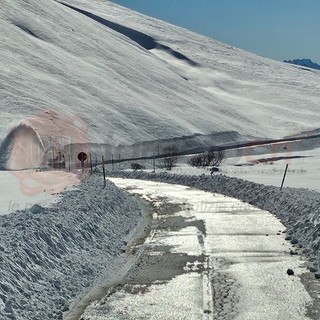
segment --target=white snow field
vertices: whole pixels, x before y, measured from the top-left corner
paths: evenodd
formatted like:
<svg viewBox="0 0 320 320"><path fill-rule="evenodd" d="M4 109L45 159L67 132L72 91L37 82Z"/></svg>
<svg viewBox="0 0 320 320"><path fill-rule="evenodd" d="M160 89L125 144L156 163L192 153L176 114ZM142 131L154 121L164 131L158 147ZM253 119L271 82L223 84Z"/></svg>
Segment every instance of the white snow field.
<svg viewBox="0 0 320 320"><path fill-rule="evenodd" d="M63 148L70 144L89 142L123 146L131 143L199 134L222 133L221 138L233 132L239 133L232 140L246 140L256 138L279 138L305 131L311 132L319 128L320 118L320 75L318 71L287 64L260 57L189 31L137 13L104 0L84 1L68 0L62 3L52 0L5 0L1 2L0 23L0 35L1 39L0 60L1 69L0 82L0 138L3 142L0 151L0 166L17 169L38 166L44 154L52 146ZM70 155L73 161L76 155L71 149ZM32 154L32 159L27 159L26 154Z"/></svg>
<svg viewBox="0 0 320 320"><path fill-rule="evenodd" d="M266 185L270 185L280 187L281 185L286 166L289 165L284 183L284 187L303 188L320 192L320 164L319 160L320 156L320 148L312 149L305 139L302 149L298 151L291 150L287 151L277 150L272 152L272 145L268 145L263 148L247 148L247 152L240 149L226 151L226 157L219 168L220 172L216 174L224 174L231 177L239 178ZM199 175L203 174L210 175L210 167L206 168L195 168L187 164L188 157L182 157L179 164L172 169L172 173L187 175ZM146 163L149 169L153 166L150 160ZM156 172L163 172L166 170L156 168ZM319 139L316 140L320 143Z"/></svg>

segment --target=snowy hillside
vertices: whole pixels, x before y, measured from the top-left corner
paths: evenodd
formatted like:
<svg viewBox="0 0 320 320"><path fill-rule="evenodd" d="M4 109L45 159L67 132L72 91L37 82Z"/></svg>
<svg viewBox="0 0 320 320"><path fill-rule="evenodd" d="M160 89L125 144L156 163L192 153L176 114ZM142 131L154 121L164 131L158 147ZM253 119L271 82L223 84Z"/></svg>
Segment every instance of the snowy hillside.
<svg viewBox="0 0 320 320"><path fill-rule="evenodd" d="M55 137L63 148L66 144L89 142L115 145L185 136L197 133L206 135L215 132L227 132L234 131L239 134L233 139L277 138L319 128L320 118L320 73L316 71L305 71L290 65L256 56L178 27L142 15L106 1L74 1L68 0L62 3L52 0L5 0L1 2L0 23L0 35L2 42L0 53L1 74L0 79L0 143L2 140L0 165L19 168L36 166L39 161L25 161L24 156L28 150L38 149L34 157L40 159L49 147L57 142L49 140ZM17 158L24 159L16 164Z"/></svg>

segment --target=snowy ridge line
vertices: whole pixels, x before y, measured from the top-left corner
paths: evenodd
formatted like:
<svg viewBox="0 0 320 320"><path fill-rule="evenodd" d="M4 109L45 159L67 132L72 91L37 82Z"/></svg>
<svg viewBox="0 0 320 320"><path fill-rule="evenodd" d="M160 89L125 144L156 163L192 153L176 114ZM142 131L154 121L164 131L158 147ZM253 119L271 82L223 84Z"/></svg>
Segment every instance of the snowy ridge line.
<svg viewBox="0 0 320 320"><path fill-rule="evenodd" d="M169 47L158 43L155 39L148 35L139 31L133 29L108 20L101 17L88 11L84 10L68 4L61 1L55 1L59 3L90 18L111 29L130 39L135 42L143 48L149 51L155 49L159 49L167 52L174 57L180 60L185 61L192 66L198 66L197 62L193 61L181 53L176 51Z"/></svg>
<svg viewBox="0 0 320 320"><path fill-rule="evenodd" d="M69 309L71 303L75 302L89 292L90 288L97 284L103 284L113 279L126 264L129 258L121 255L128 241L132 238L143 219L141 203L136 199L127 195L115 186L112 182L108 182L107 188L103 190L100 176L91 175L76 190L68 191L62 194L61 201L48 208L35 205L29 210L24 210L4 216L0 216L0 319L32 320L37 319L62 319L62 314Z"/></svg>
<svg viewBox="0 0 320 320"><path fill-rule="evenodd" d="M303 253L309 258L313 258L313 265L309 265L317 272L320 273L320 193L306 189L290 188L284 188L281 192L279 187L263 185L241 179L220 175L208 176L204 175L198 176L192 176L162 173L148 173L141 171L131 172L107 172L108 177L109 176L147 180L184 185L206 191L217 193L236 198L262 209L271 212L281 219L282 223L287 227L287 238L291 243L303 246ZM208 204L203 203L203 210L208 209Z"/></svg>

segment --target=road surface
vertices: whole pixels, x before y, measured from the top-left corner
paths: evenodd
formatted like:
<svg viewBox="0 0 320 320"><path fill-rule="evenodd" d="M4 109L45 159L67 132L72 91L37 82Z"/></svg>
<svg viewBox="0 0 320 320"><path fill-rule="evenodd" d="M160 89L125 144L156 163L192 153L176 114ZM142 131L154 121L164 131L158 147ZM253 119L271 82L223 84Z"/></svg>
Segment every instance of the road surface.
<svg viewBox="0 0 320 320"><path fill-rule="evenodd" d="M147 181L111 178L115 184L133 194L139 195L152 203L153 208L152 212L153 218L149 236L144 240L140 239L128 246L126 254L139 256L134 266L117 286L111 288L102 300L91 304L82 316L84 320L129 319L178 319L269 320L273 319L290 320L318 319L311 297L300 277L308 272L301 257L295 253L296 249L285 240L285 228L276 217L267 212L235 199L182 186ZM287 273L288 268L295 272L291 277Z"/></svg>

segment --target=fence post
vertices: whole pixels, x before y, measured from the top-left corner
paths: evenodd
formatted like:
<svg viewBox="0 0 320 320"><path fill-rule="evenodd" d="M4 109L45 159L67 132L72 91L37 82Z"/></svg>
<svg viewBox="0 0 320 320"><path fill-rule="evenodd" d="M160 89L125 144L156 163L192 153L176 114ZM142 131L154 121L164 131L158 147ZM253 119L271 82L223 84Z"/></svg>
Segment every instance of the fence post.
<svg viewBox="0 0 320 320"><path fill-rule="evenodd" d="M91 174L93 171L92 158L91 153L89 153L89 158L90 164Z"/></svg>
<svg viewBox="0 0 320 320"><path fill-rule="evenodd" d="M155 172L155 155L153 152L153 172Z"/></svg>
<svg viewBox="0 0 320 320"><path fill-rule="evenodd" d="M52 162L53 170L55 168L54 161L54 148L52 148Z"/></svg>
<svg viewBox="0 0 320 320"><path fill-rule="evenodd" d="M102 156L102 162L103 174L104 184L104 188L106 188L106 180L105 167L104 160L104 156Z"/></svg>
<svg viewBox="0 0 320 320"><path fill-rule="evenodd" d="M71 139L69 136L69 171L71 171Z"/></svg>
<svg viewBox="0 0 320 320"><path fill-rule="evenodd" d="M96 154L94 155L95 157L95 161L94 165L95 169L96 170L98 163L98 159Z"/></svg>
<svg viewBox="0 0 320 320"><path fill-rule="evenodd" d="M284 174L281 185L280 190L282 190L286 176L288 168L288 165L290 164L286 164L286 168Z"/></svg>
<svg viewBox="0 0 320 320"><path fill-rule="evenodd" d="M111 154L112 160L111 158L112 166L112 171L114 171L114 161L113 154Z"/></svg>

